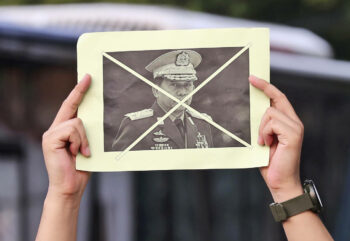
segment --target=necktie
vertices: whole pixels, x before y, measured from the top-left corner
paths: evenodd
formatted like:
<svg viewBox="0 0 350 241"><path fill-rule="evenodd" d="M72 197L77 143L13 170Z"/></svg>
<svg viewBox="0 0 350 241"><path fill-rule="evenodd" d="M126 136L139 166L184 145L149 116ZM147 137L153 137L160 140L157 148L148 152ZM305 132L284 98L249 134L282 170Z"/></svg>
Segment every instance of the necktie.
<svg viewBox="0 0 350 241"><path fill-rule="evenodd" d="M176 119L174 122L177 127L178 128L180 133L183 140L185 140L185 129L183 123L181 119Z"/></svg>

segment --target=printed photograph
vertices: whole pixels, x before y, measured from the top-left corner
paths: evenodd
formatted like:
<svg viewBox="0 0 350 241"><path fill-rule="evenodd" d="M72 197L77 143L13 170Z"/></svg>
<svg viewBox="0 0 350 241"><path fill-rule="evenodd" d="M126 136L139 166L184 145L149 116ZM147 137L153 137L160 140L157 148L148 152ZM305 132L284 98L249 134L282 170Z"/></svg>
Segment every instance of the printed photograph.
<svg viewBox="0 0 350 241"><path fill-rule="evenodd" d="M245 147L241 142L251 143L250 117L249 72L249 49L240 54L233 62L224 67L223 66L244 47L215 48L177 49L115 52L107 52L103 58L104 141L104 152L123 151L133 145L129 151L209 148Z"/></svg>

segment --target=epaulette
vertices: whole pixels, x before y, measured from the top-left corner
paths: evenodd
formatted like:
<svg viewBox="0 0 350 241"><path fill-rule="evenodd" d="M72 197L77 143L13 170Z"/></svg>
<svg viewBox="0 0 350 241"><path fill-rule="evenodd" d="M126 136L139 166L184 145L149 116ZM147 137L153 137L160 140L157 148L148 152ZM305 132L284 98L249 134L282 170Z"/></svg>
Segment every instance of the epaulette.
<svg viewBox="0 0 350 241"><path fill-rule="evenodd" d="M153 111L154 113L153 109L145 109L140 111L139 111L126 114L125 115L125 116L130 118L132 120L136 120L145 118L153 116Z"/></svg>
<svg viewBox="0 0 350 241"><path fill-rule="evenodd" d="M198 114L198 113L188 110L187 111L192 117L196 117L195 118L204 120L203 116L211 120L212 122L212 120L211 116L205 113L200 113L201 115Z"/></svg>

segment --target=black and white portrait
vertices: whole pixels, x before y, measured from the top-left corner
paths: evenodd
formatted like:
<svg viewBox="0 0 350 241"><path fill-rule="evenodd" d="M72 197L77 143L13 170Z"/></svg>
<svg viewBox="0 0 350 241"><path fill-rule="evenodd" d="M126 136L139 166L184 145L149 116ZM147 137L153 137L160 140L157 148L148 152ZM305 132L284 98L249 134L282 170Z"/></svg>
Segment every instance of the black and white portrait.
<svg viewBox="0 0 350 241"><path fill-rule="evenodd" d="M78 170L97 171L126 171L246 168L265 166L269 164L269 147L258 145L260 122L271 101L261 91L250 84L248 79L250 75L258 76L269 81L270 56L269 30L265 28L224 28L218 29L135 31L125 31L94 33L86 33L79 38L77 46L78 70L79 80L86 72L92 76L92 83L79 108L78 117L83 120L92 154L89 158L78 154L76 164Z"/></svg>
<svg viewBox="0 0 350 241"><path fill-rule="evenodd" d="M245 51L224 68L221 67L244 47L221 47L214 48L178 49L113 52L107 52L103 59L103 99L104 121L104 151L123 151L132 145L131 151L208 148L243 147L242 141L249 144L251 140L250 119L250 99L248 78L249 74L249 50Z"/></svg>

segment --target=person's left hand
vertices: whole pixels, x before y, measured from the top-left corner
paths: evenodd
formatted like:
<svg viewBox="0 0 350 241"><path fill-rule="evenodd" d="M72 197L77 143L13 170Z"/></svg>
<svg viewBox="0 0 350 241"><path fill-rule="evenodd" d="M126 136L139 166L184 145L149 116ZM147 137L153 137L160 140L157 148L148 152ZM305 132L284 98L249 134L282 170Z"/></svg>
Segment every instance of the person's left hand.
<svg viewBox="0 0 350 241"><path fill-rule="evenodd" d="M284 94L273 85L265 81L254 76L249 76L250 83L255 87L263 91L271 100L271 107L268 108L262 118L259 130L259 138L258 143L261 145L266 145L270 146L269 166L260 168L261 173L275 200L280 202L303 193L299 174L300 158L304 129L303 124L295 112L292 106Z"/></svg>

